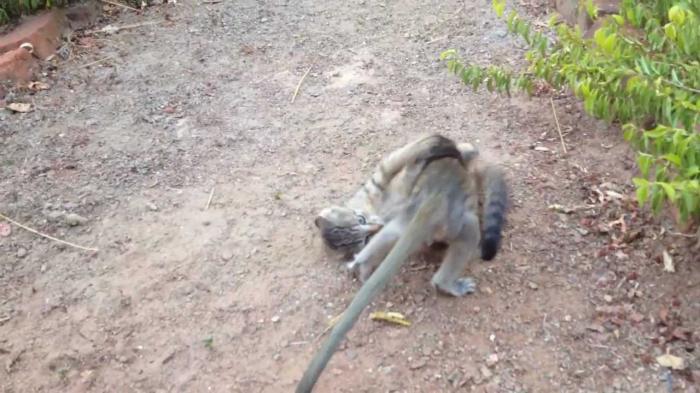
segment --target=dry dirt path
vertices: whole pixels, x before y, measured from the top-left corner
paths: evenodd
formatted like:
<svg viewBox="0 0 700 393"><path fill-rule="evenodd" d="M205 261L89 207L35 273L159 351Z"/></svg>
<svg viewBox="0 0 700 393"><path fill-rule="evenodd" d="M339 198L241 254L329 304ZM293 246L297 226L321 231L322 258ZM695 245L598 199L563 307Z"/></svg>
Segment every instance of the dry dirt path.
<svg viewBox="0 0 700 393"><path fill-rule="evenodd" d="M329 318L340 313L358 288L333 257L324 254L313 226L314 213L329 203L342 201L360 185L381 155L421 133L440 132L460 140L476 141L486 155L504 163L512 180L514 204L502 252L496 261L472 267L481 291L463 300L434 297L428 286L433 265L419 258L398 276L373 307L404 312L414 324L405 329L361 319L320 380L319 392L425 392L448 391L517 392L667 392L666 374L653 361L667 346L697 368L696 340L686 332L697 331L700 314L697 264L692 265L691 254L675 253L677 274L662 274L657 258L664 244L677 244L676 238L660 237L658 225L644 221L606 190L628 195L632 161L616 131L586 119L572 101L556 96L554 100L571 152L562 156L548 97L508 99L466 89L437 60L440 51L453 47L472 61L516 64L522 53L493 16L488 1L240 1L204 5L190 1L150 9L141 17L125 13L110 22L119 25L162 19L167 12L174 21L80 40L93 48L62 66L50 90L31 97L37 110L28 114L0 113L0 211L52 235L100 249L92 255L42 239L17 228L0 242L0 381L3 392L55 391L136 392L290 392L306 365ZM620 231L616 225L608 233L591 229L619 218L622 212L629 226L647 228L615 250L606 247ZM692 392L693 371L673 374L674 391ZM546 207L554 203L565 206L596 205L592 210L558 214ZM77 213L88 221L71 227L65 213ZM295 102L290 102L294 88L310 66ZM659 332L679 328L683 339Z"/></svg>

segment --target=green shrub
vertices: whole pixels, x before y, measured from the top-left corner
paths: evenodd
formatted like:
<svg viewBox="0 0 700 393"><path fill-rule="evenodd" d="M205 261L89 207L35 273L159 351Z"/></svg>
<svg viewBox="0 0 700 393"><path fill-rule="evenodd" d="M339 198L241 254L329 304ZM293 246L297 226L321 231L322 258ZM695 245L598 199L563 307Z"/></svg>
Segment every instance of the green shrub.
<svg viewBox="0 0 700 393"><path fill-rule="evenodd" d="M484 84L488 90L509 94L513 88L532 94L537 82L543 80L556 88L567 87L583 102L586 112L597 118L621 124L625 138L638 149L638 164L641 176L635 180L638 201L642 205L649 201L656 214L667 201L678 209L682 221L700 216L700 129L698 125L700 114L700 0L622 0L619 13L601 20L602 25L591 38L584 38L579 27L571 27L552 18L547 27L555 38L550 39L512 11L505 16L505 0L493 0L493 9L507 24L509 32L523 39L530 46L526 56L529 66L524 72L515 72L499 66L483 67L464 63L453 49L440 54L450 70L475 89ZM597 10L590 1L585 8L592 19L597 20Z"/></svg>

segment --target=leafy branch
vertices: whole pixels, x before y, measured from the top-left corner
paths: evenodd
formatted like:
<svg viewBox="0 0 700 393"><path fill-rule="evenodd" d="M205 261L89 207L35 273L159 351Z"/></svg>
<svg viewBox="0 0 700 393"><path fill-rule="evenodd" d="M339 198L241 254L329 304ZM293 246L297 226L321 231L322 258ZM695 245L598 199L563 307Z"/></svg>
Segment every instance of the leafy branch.
<svg viewBox="0 0 700 393"><path fill-rule="evenodd" d="M586 112L597 118L623 125L624 135L638 150L638 161L641 177L634 179L640 204L650 202L654 212L658 213L666 201L677 208L683 221L700 215L700 92L700 0L622 0L619 13L602 17L601 26L591 38L584 38L579 28L559 23L552 17L547 26L553 39L535 29L531 23L519 17L515 11L506 12L506 0L492 0L495 13L507 24L509 32L521 38L530 47L525 56L530 66L523 72L516 72L493 64L485 67L465 63L453 49L440 54L450 70L475 90L484 85L488 91L509 95L515 89L531 94L537 81L543 81L556 88L568 87L583 102ZM591 18L598 19L598 10L590 0L584 5Z"/></svg>

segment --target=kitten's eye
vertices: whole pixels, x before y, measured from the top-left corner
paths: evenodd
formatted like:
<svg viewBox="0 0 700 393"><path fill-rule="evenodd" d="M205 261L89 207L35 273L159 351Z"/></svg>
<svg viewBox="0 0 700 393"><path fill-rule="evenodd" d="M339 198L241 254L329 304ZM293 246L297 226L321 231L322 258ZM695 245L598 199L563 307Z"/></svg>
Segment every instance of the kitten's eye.
<svg viewBox="0 0 700 393"><path fill-rule="evenodd" d="M366 218L364 216L360 215L359 217L358 215L358 221L360 225L365 225L366 223Z"/></svg>

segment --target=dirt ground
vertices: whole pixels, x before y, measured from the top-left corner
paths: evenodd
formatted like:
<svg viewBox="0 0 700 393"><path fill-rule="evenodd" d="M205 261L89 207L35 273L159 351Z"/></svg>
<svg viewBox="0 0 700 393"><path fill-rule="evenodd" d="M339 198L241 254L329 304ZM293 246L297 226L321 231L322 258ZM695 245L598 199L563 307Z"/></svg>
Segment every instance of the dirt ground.
<svg viewBox="0 0 700 393"><path fill-rule="evenodd" d="M428 285L436 259L426 255L413 259L370 308L403 312L413 324L405 328L369 320L365 312L319 381L318 392L697 392L699 383L700 264L689 239L635 207L631 182L635 159L617 130L585 117L576 101L564 95L507 98L465 88L437 59L442 50L453 48L474 63L521 64L523 49L494 17L489 1L242 1L234 2L181 2L149 8L141 15L123 9L100 23L121 26L159 20L113 34L76 34L71 58L44 77L51 89L35 93L13 92L9 99L33 103L34 112L23 114L0 110L0 212L34 229L99 251L83 251L42 238L13 225L11 234L0 237L0 378L1 392L291 392L320 342L329 320L340 313L360 286L322 246L312 221L323 206L344 201L367 177L380 156L420 134L435 132L478 144L484 155L507 167L513 200L502 251L494 261L470 267L480 291L462 300L436 296ZM655 359L666 352L685 359L686 370L667 372ZM520 10L545 21L548 8L538 3L522 3ZM569 152L563 155L550 101L551 96ZM663 251L671 257L676 272L664 272ZM310 67L293 103L292 92Z"/></svg>

